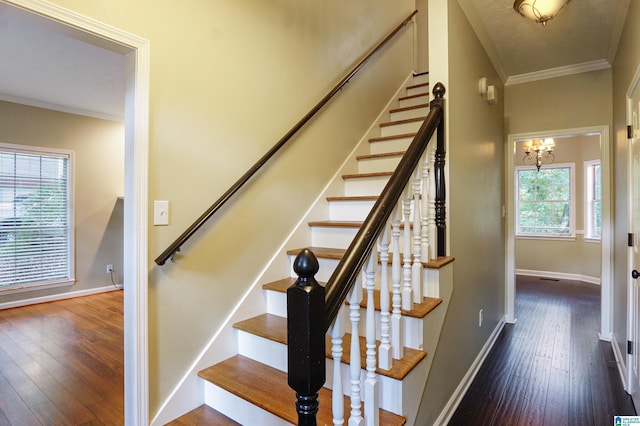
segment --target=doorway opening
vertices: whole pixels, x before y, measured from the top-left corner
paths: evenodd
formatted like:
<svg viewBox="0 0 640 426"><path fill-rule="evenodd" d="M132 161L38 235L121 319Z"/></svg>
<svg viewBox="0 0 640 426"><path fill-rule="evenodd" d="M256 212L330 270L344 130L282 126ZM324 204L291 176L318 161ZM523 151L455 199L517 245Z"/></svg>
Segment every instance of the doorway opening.
<svg viewBox="0 0 640 426"><path fill-rule="evenodd" d="M611 180L609 145L609 126L596 126L590 127L533 132L509 135L508 139L506 156L507 162L506 185L507 195L507 213L506 248L507 254L505 311L507 323L516 323L515 302L516 251L517 222L516 170L518 170L516 158L525 154L522 148L523 141L534 139L557 138L557 144L571 140L589 137L594 137L599 148L599 154L602 194L600 204L601 208L600 257L601 312L600 327L600 339L610 341L612 334L612 259L611 192L610 184ZM574 220L573 236L567 237L575 239L577 233L583 240L584 229L576 229ZM576 180L575 185L583 185L583 180ZM534 243L540 243L540 239L533 238ZM582 218L578 223L584 224ZM589 281L587 273L585 281ZM555 278L564 278L560 275ZM578 279L582 278L577 274Z"/></svg>
<svg viewBox="0 0 640 426"><path fill-rule="evenodd" d="M149 424L148 401L147 297L147 251L148 124L149 96L149 42L141 38L50 3L38 0L0 0L4 3L43 18L46 24L79 40L124 55L126 71L125 93L124 204L124 256L123 277L125 289L124 303L125 424Z"/></svg>

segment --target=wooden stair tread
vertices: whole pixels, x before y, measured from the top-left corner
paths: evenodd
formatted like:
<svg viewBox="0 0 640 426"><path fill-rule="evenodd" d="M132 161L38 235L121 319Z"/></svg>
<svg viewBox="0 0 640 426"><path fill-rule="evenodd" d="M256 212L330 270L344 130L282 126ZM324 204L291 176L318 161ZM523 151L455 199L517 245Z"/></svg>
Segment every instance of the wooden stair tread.
<svg viewBox="0 0 640 426"><path fill-rule="evenodd" d="M397 139L409 138L413 138L415 137L417 133L406 133L402 134L399 134L386 136L374 137L368 139L369 142L378 142Z"/></svg>
<svg viewBox="0 0 640 426"><path fill-rule="evenodd" d="M400 112L409 111L417 109L428 108L429 104L427 103L423 103L425 104L421 104L410 106L398 108L393 109L389 110L389 113L395 113Z"/></svg>
<svg viewBox="0 0 640 426"><path fill-rule="evenodd" d="M423 318L443 302L441 298L424 297L422 303L414 303L414 308L410 310L401 309L402 315L417 318ZM381 311L380 304L380 290L375 289L374 292L374 307L376 311ZM363 308L367 308L367 302L366 291L364 291L363 300L359 305ZM390 303L391 305L392 295L390 291Z"/></svg>
<svg viewBox="0 0 640 426"><path fill-rule="evenodd" d="M342 175L343 180L344 179L354 179L361 178L382 177L388 177L392 175L393 174L392 170L387 172L380 172L364 173L346 174Z"/></svg>
<svg viewBox="0 0 640 426"><path fill-rule="evenodd" d="M322 247L308 247L314 254L318 258L341 260L347 249ZM455 258L450 256L443 256L426 262L422 262L423 266L430 269L439 269L455 260ZM295 256L301 252L305 248L299 248L297 249L291 249L287 251L287 255ZM388 264L391 264L392 260L392 256L390 254ZM400 254L401 260L403 257L402 252ZM401 228L404 226L401 223Z"/></svg>
<svg viewBox="0 0 640 426"><path fill-rule="evenodd" d="M331 202L332 201L378 201L376 200L380 197L379 196L375 196L370 195L366 196L335 196L327 197L326 200Z"/></svg>
<svg viewBox="0 0 640 426"><path fill-rule="evenodd" d="M295 408L295 392L287 385L287 373L278 370L240 355L237 355L199 372L200 377L253 404L293 424L297 424L297 414ZM331 390L322 387L319 393L319 409L316 422L320 425L334 424L331 412ZM384 410L380 410L380 424L387 425L404 425L406 420L402 417ZM350 415L349 399L345 396L345 425Z"/></svg>
<svg viewBox="0 0 640 426"><path fill-rule="evenodd" d="M326 220L321 221L313 221L308 223L309 226L316 227L328 227L349 228L360 228L364 222L360 221L348 221Z"/></svg>
<svg viewBox="0 0 640 426"><path fill-rule="evenodd" d="M414 309L410 310L402 310L403 315L416 318L423 318L440 304L443 300L438 298L424 297L423 302L424 303L414 304ZM296 278L291 277L276 281L263 285L263 289L284 293L285 293L289 287L295 283ZM380 311L380 291L376 289L374 292L374 306L377 311ZM361 303L361 307L366 308L367 304L366 298ZM327 283L319 282L320 285L325 286Z"/></svg>
<svg viewBox="0 0 640 426"><path fill-rule="evenodd" d="M356 156L356 160L362 160L375 159L393 157L403 156L407 152L405 151L394 151L396 152L391 152L376 154L372 154L362 155Z"/></svg>
<svg viewBox="0 0 640 426"><path fill-rule="evenodd" d="M412 371L415 366L426 357L426 352L405 347L404 350L404 357L400 360L393 359L391 369L387 370L376 368L376 374L392 378L397 380L401 380ZM343 354L340 362L346 364L350 364L350 351L347 349L350 348L352 336L349 332L343 336ZM366 337L359 336L361 352L360 350L361 364L362 368L366 370ZM328 358L333 359L331 353L331 337L327 335L326 349ZM381 342L376 340L376 352Z"/></svg>
<svg viewBox="0 0 640 426"><path fill-rule="evenodd" d="M287 344L287 319L273 314L262 314L255 317L234 324L233 328L285 345ZM390 377L394 379L401 380L426 356L426 352L404 347L404 358L401 360L393 360L392 368L388 370L377 369L376 372L380 375ZM350 359L349 350L351 339L351 335L347 332L343 339L343 348L345 348L341 362L349 365ZM366 370L366 338L360 335L361 355L361 368ZM326 357L332 360L331 347L331 338L327 333L326 340ZM379 346L380 342L376 340L376 345Z"/></svg>
<svg viewBox="0 0 640 426"><path fill-rule="evenodd" d="M246 332L286 345L287 343L287 320L286 318L271 314L262 314L255 317L244 320L234 324L232 328Z"/></svg>
<svg viewBox="0 0 640 426"><path fill-rule="evenodd" d="M402 124L406 124L411 123L424 121L426 118L426 116L422 116L424 117L420 117L410 118L406 119L380 123L379 127L385 127Z"/></svg>
<svg viewBox="0 0 640 426"><path fill-rule="evenodd" d="M200 425L219 426L241 426L241 424L236 422L214 409L205 404L204 404L199 407L166 424L166 426L196 426Z"/></svg>
<svg viewBox="0 0 640 426"><path fill-rule="evenodd" d="M429 85L428 81L427 83L417 83L406 87L407 90L421 87L428 87Z"/></svg>

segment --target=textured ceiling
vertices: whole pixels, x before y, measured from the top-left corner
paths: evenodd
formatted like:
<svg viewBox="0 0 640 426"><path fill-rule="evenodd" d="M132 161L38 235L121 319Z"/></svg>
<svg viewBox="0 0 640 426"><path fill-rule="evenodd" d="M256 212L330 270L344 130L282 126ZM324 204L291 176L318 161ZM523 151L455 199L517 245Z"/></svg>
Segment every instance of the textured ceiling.
<svg viewBox="0 0 640 426"><path fill-rule="evenodd" d="M122 53L95 46L96 42L105 46L103 41L94 40L86 34L0 2L0 80L0 99L18 103L115 120L122 120L124 116L125 74L125 58Z"/></svg>
<svg viewBox="0 0 640 426"><path fill-rule="evenodd" d="M505 79L523 74L593 62L611 62L614 56L625 15L630 0L571 0L560 14L543 26L520 16L513 8L513 0L459 0L459 1L485 48L492 57L494 64Z"/></svg>

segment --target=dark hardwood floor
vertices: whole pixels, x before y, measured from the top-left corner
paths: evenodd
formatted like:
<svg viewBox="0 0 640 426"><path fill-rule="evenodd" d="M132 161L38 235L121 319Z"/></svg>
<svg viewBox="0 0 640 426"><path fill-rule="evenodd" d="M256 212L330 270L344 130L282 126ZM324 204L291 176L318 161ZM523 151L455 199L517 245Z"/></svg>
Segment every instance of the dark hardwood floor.
<svg viewBox="0 0 640 426"><path fill-rule="evenodd" d="M90 296L0 311L0 425L30 426L43 425L123 425L124 419L123 307L123 291L114 291Z"/></svg>
<svg viewBox="0 0 640 426"><path fill-rule="evenodd" d="M552 281L531 277L517 277L516 324L507 324L448 425L454 426L473 425L567 425L596 426L613 424L613 415L637 415L631 399L623 389L610 343L598 340L600 309L600 286L572 281Z"/></svg>

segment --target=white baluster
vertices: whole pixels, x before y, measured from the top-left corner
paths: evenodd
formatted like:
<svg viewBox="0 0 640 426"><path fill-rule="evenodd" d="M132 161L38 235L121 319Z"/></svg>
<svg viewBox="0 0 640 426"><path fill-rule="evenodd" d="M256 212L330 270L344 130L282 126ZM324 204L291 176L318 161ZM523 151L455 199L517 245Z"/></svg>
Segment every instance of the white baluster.
<svg viewBox="0 0 640 426"><path fill-rule="evenodd" d="M366 323L365 325L366 331L366 378L364 383L365 411L365 424L368 426L379 426L379 385L376 374L376 351L374 291L375 287L374 259L378 254L372 251L367 262L365 271L367 296Z"/></svg>
<svg viewBox="0 0 640 426"><path fill-rule="evenodd" d="M380 287L381 333L381 341L378 352L378 364L379 368L386 370L390 369L392 365L392 358L390 334L390 292L388 275L389 247L388 235L389 229L389 224L386 225L379 239L381 268Z"/></svg>
<svg viewBox="0 0 640 426"><path fill-rule="evenodd" d="M429 206L429 236L430 234L429 259L437 259L437 232L435 220L435 173L430 173L429 180L429 198L428 202ZM430 150L430 158L429 162L430 170L434 171L435 153L435 148Z"/></svg>
<svg viewBox="0 0 640 426"><path fill-rule="evenodd" d="M421 208L421 257L423 262L427 262L430 260L429 255L429 234L428 221L429 211L428 202L430 194L429 187L430 166L429 163L429 152L428 148L425 152L422 164L423 169L422 178L423 180L422 185Z"/></svg>
<svg viewBox="0 0 640 426"><path fill-rule="evenodd" d="M411 185L408 184L403 194L402 204L402 208L404 219L404 230L403 237L404 241L403 248L403 280L402 303L402 309L409 310L413 309L413 296L411 274L412 270L411 261L411 223L410 219L411 207Z"/></svg>
<svg viewBox="0 0 640 426"><path fill-rule="evenodd" d="M391 333L393 354L393 359L400 359L403 357L404 343L404 326L401 311L402 298L401 295L401 267L399 242L400 236L400 204L397 204L392 214L392 245L393 249L392 254L392 308L391 325L392 329Z"/></svg>
<svg viewBox="0 0 640 426"><path fill-rule="evenodd" d="M342 307L338 312L336 318L328 331L331 337L332 346L333 366L332 408L333 420L333 425L344 425L344 404L342 380L341 369L341 362L343 351L342 346L343 340L343 336L345 332L344 319L344 310Z"/></svg>
<svg viewBox="0 0 640 426"><path fill-rule="evenodd" d="M360 313L359 314L360 303L362 299L362 288L361 283L357 282L353 285L349 298L350 318L352 328L351 333L350 362L351 392L351 414L348 425L353 426L358 426L363 424L361 397L360 376L361 366L360 359L360 346L358 329Z"/></svg>
<svg viewBox="0 0 640 426"><path fill-rule="evenodd" d="M422 303L423 301L422 281L421 244L421 174L420 176L421 168L419 164L415 171L415 175L413 181L413 204L414 208L413 215L413 243L412 278L413 299L414 303Z"/></svg>

